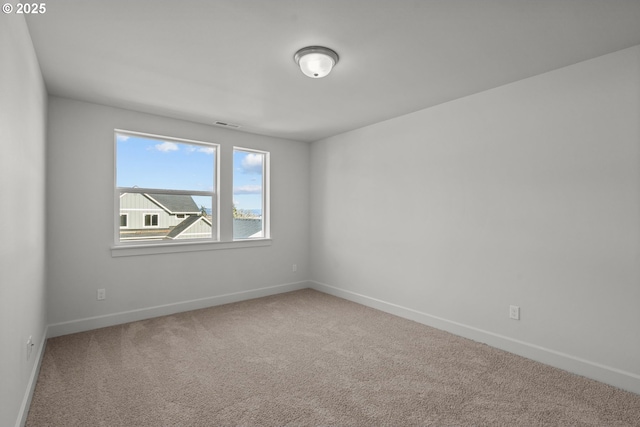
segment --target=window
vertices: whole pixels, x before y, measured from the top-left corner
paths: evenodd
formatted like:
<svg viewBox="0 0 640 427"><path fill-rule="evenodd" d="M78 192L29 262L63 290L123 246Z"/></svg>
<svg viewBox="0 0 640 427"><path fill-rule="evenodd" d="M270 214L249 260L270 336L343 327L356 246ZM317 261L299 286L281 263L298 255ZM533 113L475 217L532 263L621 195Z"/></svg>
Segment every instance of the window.
<svg viewBox="0 0 640 427"><path fill-rule="evenodd" d="M121 256L270 245L269 208L269 152L237 147L224 148L217 144L126 131L115 130L115 162L114 225L115 245L112 249L112 256ZM223 182L218 182L221 161L228 162L222 169L231 172ZM175 240L188 244L176 245ZM222 202L224 212L218 208Z"/></svg>
<svg viewBox="0 0 640 427"><path fill-rule="evenodd" d="M116 131L116 208L119 219L116 235L116 243L153 241L166 242L177 240L218 240L218 221L217 214L218 197L216 177L218 146L210 143L155 136L124 131Z"/></svg>
<svg viewBox="0 0 640 427"><path fill-rule="evenodd" d="M145 214L144 217L144 227L157 227L158 225L158 221L159 215L157 214Z"/></svg>
<svg viewBox="0 0 640 427"><path fill-rule="evenodd" d="M266 188L267 190L268 152L239 148L235 147L233 153L233 236L234 240L263 238L268 237L268 228L266 219L268 215Z"/></svg>

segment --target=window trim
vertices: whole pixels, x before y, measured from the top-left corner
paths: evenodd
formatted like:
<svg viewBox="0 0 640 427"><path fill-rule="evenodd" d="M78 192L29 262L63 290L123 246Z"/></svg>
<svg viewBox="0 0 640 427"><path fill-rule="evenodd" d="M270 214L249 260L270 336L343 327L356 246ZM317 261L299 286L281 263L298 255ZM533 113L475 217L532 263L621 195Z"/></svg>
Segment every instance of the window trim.
<svg viewBox="0 0 640 427"><path fill-rule="evenodd" d="M120 211L120 222L119 229L128 229L129 227L129 214L128 212L122 213ZM122 217L125 217L125 224L123 227L122 222Z"/></svg>
<svg viewBox="0 0 640 427"><path fill-rule="evenodd" d="M131 244L115 245L111 247L111 257L122 257L147 255L201 251L240 249L245 248L266 247L272 245L272 239L249 239L233 241L203 242L199 240L171 240L170 243L159 243L151 242L142 244L133 242Z"/></svg>

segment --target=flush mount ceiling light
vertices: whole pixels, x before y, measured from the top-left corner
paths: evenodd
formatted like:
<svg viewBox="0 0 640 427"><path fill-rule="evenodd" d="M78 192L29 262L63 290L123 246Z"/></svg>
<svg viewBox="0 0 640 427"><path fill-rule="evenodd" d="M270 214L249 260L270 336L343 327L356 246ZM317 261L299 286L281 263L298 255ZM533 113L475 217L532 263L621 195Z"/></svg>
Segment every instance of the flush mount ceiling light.
<svg viewBox="0 0 640 427"><path fill-rule="evenodd" d="M319 46L308 46L297 51L294 57L296 64L298 64L302 72L307 76L313 78L320 78L324 77L330 73L332 69L337 63L339 59L338 54L334 51L328 48Z"/></svg>

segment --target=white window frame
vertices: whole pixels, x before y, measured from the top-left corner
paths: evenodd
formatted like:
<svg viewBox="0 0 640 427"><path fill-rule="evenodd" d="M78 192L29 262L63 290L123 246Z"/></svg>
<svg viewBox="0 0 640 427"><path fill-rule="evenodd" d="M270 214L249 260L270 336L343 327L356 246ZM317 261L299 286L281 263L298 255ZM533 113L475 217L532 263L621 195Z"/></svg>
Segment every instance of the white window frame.
<svg viewBox="0 0 640 427"><path fill-rule="evenodd" d="M120 225L119 228L121 229L125 229L129 228L129 213L127 212L125 213L120 213ZM125 219L126 225L122 226L121 224L122 220L121 219L123 216L127 219Z"/></svg>
<svg viewBox="0 0 640 427"><path fill-rule="evenodd" d="M220 144L208 142L119 129L114 129L114 236L111 252L112 257L120 257L211 250L219 250L271 246L269 186L270 182L269 167L269 152L245 147L234 147L222 148ZM168 141L213 147L216 151L214 177L214 188L212 192L162 190L163 193L187 194L209 196L213 198L212 206L213 224L215 228L211 238L167 240L120 241L120 203L119 198L122 193L155 193L159 189L139 188L117 188L117 138L118 134L137 136ZM222 151L230 148L265 154L265 161L263 167L263 219L264 237L260 238L224 241L220 240L221 232L221 217L220 212L221 198L233 199L233 182L221 183L221 164L223 156ZM232 221L224 227L233 226ZM226 197L221 195L221 191L225 191ZM229 234L232 237L232 229Z"/></svg>

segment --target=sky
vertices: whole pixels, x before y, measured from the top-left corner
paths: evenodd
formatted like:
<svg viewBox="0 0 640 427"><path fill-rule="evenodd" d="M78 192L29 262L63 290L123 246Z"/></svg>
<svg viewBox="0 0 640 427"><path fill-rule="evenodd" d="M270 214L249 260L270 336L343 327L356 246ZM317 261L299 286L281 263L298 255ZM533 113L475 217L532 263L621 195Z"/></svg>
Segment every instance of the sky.
<svg viewBox="0 0 640 427"><path fill-rule="evenodd" d="M118 133L117 138L117 176L116 181L118 187L138 187L160 189L204 191L212 191L215 187L214 178L216 149L212 146L186 143ZM236 208L248 210L262 210L262 191L264 154L259 153L235 150L233 157L233 198ZM201 196L194 196L195 203L208 209L212 207L211 197Z"/></svg>

